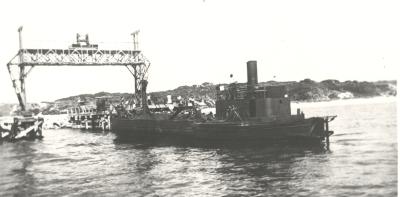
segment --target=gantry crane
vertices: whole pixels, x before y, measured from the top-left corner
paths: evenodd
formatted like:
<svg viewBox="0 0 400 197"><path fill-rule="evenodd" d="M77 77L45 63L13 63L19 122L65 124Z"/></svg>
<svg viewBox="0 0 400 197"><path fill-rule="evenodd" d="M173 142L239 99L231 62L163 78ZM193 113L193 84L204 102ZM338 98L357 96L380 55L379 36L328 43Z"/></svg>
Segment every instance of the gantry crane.
<svg viewBox="0 0 400 197"><path fill-rule="evenodd" d="M147 74L150 65L149 61L138 48L138 35L139 31L132 33L134 48L133 50L104 50L98 49L98 44L89 44L89 37L87 33L83 39L81 35L77 34L76 42L66 49L40 49L24 48L22 44L22 26L18 29L19 35L19 51L9 62L7 66L11 79L14 88L22 111L26 111L26 103L27 103L25 87L25 79L33 68L39 66L125 66L134 77L134 82L135 92L134 96L136 106L142 107L147 106L146 98Z"/></svg>

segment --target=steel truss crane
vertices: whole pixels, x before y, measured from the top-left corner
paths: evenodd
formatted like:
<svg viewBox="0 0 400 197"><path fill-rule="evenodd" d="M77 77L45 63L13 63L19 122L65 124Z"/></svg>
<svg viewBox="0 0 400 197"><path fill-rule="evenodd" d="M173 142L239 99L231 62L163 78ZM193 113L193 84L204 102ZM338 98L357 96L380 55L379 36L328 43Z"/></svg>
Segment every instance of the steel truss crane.
<svg viewBox="0 0 400 197"><path fill-rule="evenodd" d="M102 50L98 49L98 45L89 44L88 34L83 40L78 33L77 36L77 42L67 49L37 49L23 48L22 43L22 27L18 28L19 36L19 51L9 62L7 66L11 79L14 88L22 111L26 111L26 102L25 80L33 68L39 66L125 66L134 77L135 95L134 93L137 106L146 106L147 102L143 102L146 96L147 72L150 66L150 63L138 48L138 35L139 31L132 33L134 41L134 50Z"/></svg>

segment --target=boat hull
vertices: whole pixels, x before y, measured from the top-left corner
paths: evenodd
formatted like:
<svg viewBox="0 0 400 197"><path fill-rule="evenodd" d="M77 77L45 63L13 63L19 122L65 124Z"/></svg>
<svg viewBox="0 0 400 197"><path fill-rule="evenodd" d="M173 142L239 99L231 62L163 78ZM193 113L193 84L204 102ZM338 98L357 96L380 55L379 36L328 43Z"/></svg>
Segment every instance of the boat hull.
<svg viewBox="0 0 400 197"><path fill-rule="evenodd" d="M308 141L321 142L326 135L324 128L324 122L323 118L313 118L298 120L293 120L269 122L253 121L255 122L224 122L214 121L199 123L189 120L162 120L140 119L126 119L116 118L111 120L112 131L114 131L121 140L148 140L166 142L174 141L177 142L188 142L192 143L193 141L200 142L234 142L279 141L285 140L298 141Z"/></svg>

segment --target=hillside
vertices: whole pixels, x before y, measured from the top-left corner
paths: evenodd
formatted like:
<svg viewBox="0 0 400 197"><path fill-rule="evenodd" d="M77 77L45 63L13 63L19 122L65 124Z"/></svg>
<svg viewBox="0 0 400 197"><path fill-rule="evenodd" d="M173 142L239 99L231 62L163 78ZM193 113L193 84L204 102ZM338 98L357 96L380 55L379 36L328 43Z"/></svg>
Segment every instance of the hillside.
<svg viewBox="0 0 400 197"><path fill-rule="evenodd" d="M341 82L337 80L326 80L318 82L308 79L297 82L279 82L271 81L258 83L261 85L286 85L289 97L294 101L322 101L335 99L354 98L361 98L379 96L395 96L397 93L396 89L397 85L397 81L389 81L367 82L349 81ZM216 85L209 83L204 83L200 85L186 86L181 86L175 89L171 90L150 93L152 99L161 102L165 99L167 95L171 95L204 99L215 99L216 89Z"/></svg>
<svg viewBox="0 0 400 197"><path fill-rule="evenodd" d="M341 82L337 80L326 80L319 82L314 81L310 79L305 79L298 82L293 81L289 82L275 82L277 81L260 82L260 85L286 85L289 97L294 101L312 102L339 99L358 98L362 98L380 96L396 96L397 80L370 82L347 81ZM114 102L118 102L122 99L126 100L132 95L128 93L116 93L100 92L95 94L83 94L60 99L52 102L37 104L30 104L31 108L33 108L35 112L41 111L45 114L57 114L62 110L71 107L75 107L81 104L96 106L95 98L102 97L106 97ZM167 100L167 95L172 95L172 99L174 100L179 96L186 98L192 98L204 100L207 104L211 105L214 103L216 91L216 85L206 82L200 85L181 86L172 90L153 92L149 93L152 100L156 103L165 103ZM0 104L0 116L8 115L17 104Z"/></svg>

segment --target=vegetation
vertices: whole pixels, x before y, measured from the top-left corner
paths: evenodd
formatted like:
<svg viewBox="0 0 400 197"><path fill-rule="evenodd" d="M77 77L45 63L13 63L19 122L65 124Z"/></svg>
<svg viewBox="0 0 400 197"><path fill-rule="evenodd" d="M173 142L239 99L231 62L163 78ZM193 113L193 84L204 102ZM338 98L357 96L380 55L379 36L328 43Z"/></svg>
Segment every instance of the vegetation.
<svg viewBox="0 0 400 197"><path fill-rule="evenodd" d="M275 81L261 82L260 85L285 85L291 100L298 101L321 101L337 99L356 98L361 98L379 96L396 96L397 92L396 91L397 82L393 80L391 81L364 82L352 81L347 81L341 82L333 79L317 82L310 79L305 79L298 82L277 82ZM127 100L133 96L128 93L116 93L100 92L95 94L83 94L60 99L53 102L41 103L41 105L35 104L30 104L32 111L36 113L40 111L44 114L57 114L62 110L72 107L76 107L80 104L90 105L96 108L96 98L102 97L106 97L114 102L119 102L122 100ZM172 100L176 100L178 96L185 98L192 98L205 101L209 105L213 105L214 103L216 92L216 85L206 82L200 85L181 86L176 89L149 93L152 100L156 103L165 103L167 100L167 95L172 95ZM0 116L9 115L11 110L15 109L15 104L0 104Z"/></svg>

